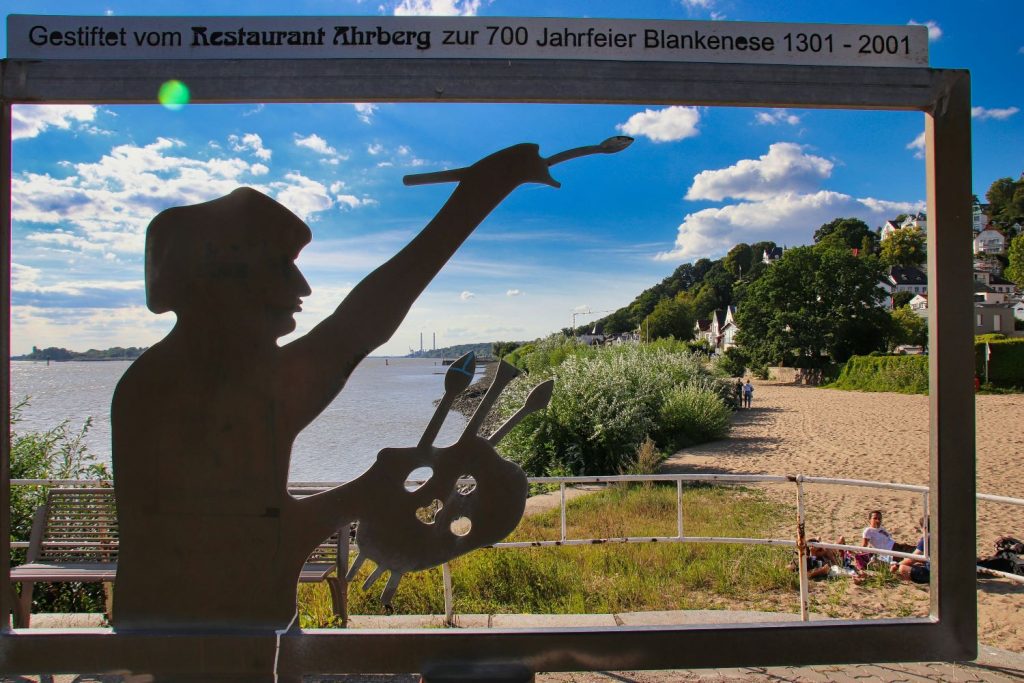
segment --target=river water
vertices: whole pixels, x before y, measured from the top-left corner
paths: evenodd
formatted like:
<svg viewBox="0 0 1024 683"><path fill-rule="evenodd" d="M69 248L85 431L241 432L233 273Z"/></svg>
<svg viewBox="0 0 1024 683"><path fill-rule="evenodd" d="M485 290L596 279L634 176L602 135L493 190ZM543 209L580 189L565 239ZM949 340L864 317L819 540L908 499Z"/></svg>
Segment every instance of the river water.
<svg viewBox="0 0 1024 683"><path fill-rule="evenodd" d="M372 358L364 360L353 373L341 394L297 439L293 448L289 480L294 481L342 481L352 479L368 468L381 448L415 446L434 411L433 401L442 395L445 368L436 359ZM90 451L107 463L111 459L109 407L114 387L131 362L72 362L50 363L15 361L10 363L12 401L19 401L28 395L31 403L22 410L22 422L15 427L18 432L44 431L67 419L76 430L91 416L93 423L86 440ZM444 445L455 442L468 420L460 413L450 412L435 443Z"/></svg>

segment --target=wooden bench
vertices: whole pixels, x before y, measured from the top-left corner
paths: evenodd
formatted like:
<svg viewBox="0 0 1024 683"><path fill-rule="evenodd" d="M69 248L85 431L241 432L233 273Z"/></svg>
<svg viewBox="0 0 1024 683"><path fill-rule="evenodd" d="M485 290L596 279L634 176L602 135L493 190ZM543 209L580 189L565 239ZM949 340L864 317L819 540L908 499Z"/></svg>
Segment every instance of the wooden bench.
<svg viewBox="0 0 1024 683"><path fill-rule="evenodd" d="M79 582L113 584L116 578L118 543L118 529L114 491L111 487L99 488L53 488L48 491L46 501L35 510L25 564L10 568L11 585L21 585L20 595L16 595L14 621L15 628L30 627L32 594L35 582ZM347 619L347 586L344 576L348 561L349 533L342 539L336 534L322 542L308 558L298 580L303 583L326 582L330 591L334 613L344 623Z"/></svg>

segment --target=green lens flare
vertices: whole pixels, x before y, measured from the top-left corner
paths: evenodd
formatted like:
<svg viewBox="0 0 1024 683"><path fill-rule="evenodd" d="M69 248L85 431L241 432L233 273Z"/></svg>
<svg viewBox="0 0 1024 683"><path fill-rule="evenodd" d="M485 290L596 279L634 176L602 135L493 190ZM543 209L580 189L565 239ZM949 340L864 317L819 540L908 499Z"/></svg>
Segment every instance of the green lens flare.
<svg viewBox="0 0 1024 683"><path fill-rule="evenodd" d="M180 81L176 80L171 80L162 84L158 93L158 100L163 106L172 111L177 111L183 109L190 99L190 95L188 87Z"/></svg>

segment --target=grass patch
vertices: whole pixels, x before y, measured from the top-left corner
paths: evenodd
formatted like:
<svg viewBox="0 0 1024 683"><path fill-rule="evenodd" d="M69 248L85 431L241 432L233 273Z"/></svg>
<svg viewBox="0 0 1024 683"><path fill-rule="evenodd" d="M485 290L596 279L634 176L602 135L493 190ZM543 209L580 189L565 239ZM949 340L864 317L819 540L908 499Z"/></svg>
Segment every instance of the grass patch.
<svg viewBox="0 0 1024 683"><path fill-rule="evenodd" d="M784 600L796 607L797 576L786 568L792 552L784 548L730 544L666 544L650 543L519 549L479 550L452 562L455 609L458 613L514 613L559 614L719 608L738 602L749 603L748 608ZM619 486L570 500L567 513L567 531L569 538L612 538L628 536L670 536L676 534L676 486ZM761 491L735 487L691 486L684 488L683 502L685 533L690 536L770 537L780 520L792 517L791 507L770 501ZM394 600L394 614L438 614L444 611L441 570L437 568L404 576ZM333 625L326 586L301 586L299 605L303 627ZM559 511L555 509L524 519L509 540L554 540L560 537ZM350 590L350 611L354 614L385 614L377 598L379 586L367 594L358 585L371 568L366 567Z"/></svg>

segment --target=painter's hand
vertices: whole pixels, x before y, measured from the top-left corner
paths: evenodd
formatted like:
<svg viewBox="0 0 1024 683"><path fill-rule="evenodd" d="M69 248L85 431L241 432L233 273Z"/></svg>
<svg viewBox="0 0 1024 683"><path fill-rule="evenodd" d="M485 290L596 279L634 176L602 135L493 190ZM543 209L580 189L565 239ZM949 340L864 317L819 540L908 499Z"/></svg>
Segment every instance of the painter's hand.
<svg viewBox="0 0 1024 683"><path fill-rule="evenodd" d="M561 186L550 174L548 161L540 156L538 145L531 143L522 143L499 151L484 158L464 170L460 182L506 183L513 188L526 183L541 183L557 188Z"/></svg>

